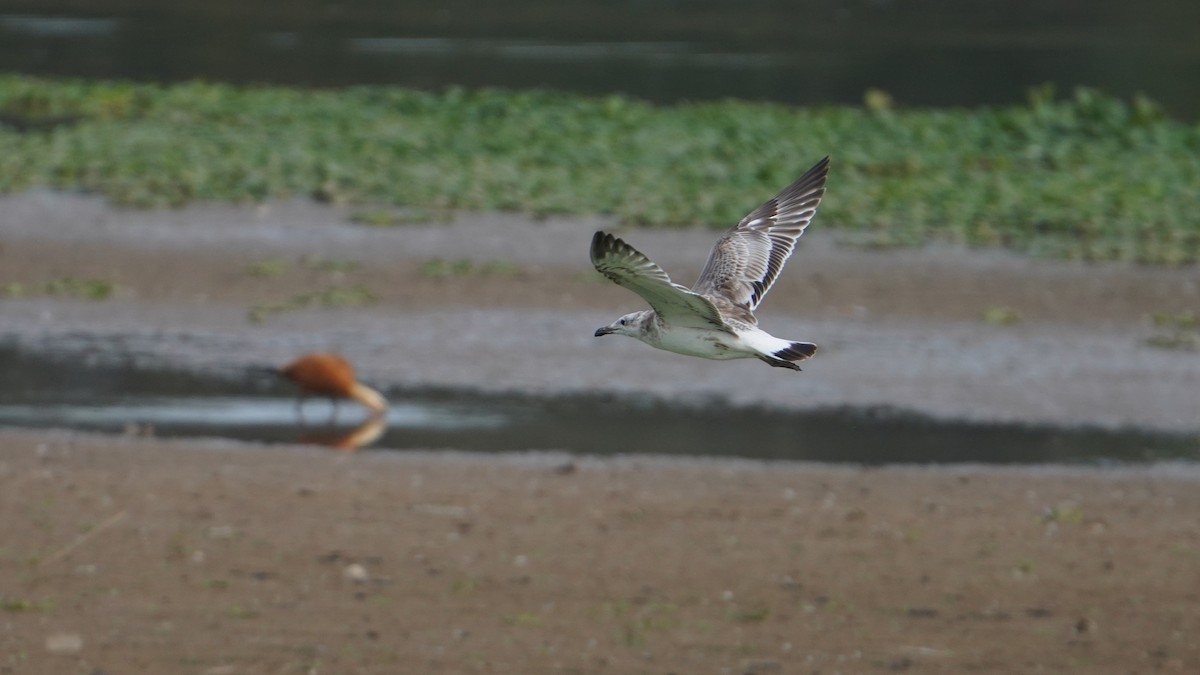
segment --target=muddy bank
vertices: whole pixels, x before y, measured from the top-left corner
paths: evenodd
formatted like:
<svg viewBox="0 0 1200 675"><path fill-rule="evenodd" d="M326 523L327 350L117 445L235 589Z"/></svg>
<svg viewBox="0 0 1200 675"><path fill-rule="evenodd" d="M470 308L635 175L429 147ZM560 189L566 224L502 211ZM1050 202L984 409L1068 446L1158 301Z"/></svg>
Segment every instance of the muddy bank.
<svg viewBox="0 0 1200 675"><path fill-rule="evenodd" d="M779 462L573 457L561 453L488 456L429 451L340 453L308 447L148 439L0 429L0 512L6 515L0 563L0 673L180 673L201 675L418 672L437 673L1191 672L1198 667L1200 503L1194 464L1109 469L865 468ZM764 328L822 345L798 375L751 362L714 363L662 353L630 340L592 338L594 328L641 303L590 273L585 245L599 223L467 214L450 224L378 230L351 225L348 211L295 202L257 207L201 206L173 212L123 212L93 199L36 193L0 198L0 282L36 289L66 278L111 280L116 291L105 301L45 294L0 301L0 339L32 349L231 373L321 347L344 351L374 384L439 385L495 390L639 392L677 399L714 396L797 409L839 404L886 405L947 417L1197 430L1200 356L1148 347L1149 313L1197 307L1195 272L1062 264L947 250L874 253L840 248L820 233L806 239L760 313ZM687 283L700 267L713 232L632 232L628 237ZM330 288L368 287L378 302L354 307L311 306L250 319L253 309ZM1005 307L1021 321L999 326L978 318L989 307Z"/></svg>
<svg viewBox="0 0 1200 675"><path fill-rule="evenodd" d="M1156 312L1175 313L1200 306L1200 286L1194 271L1035 261L1002 253L939 249L872 252L840 247L815 224L759 312L762 326L777 335L817 342L821 350L799 375L753 362L707 362L653 350L628 339L593 339L593 328L642 305L637 297L598 278L590 269L586 248L591 232L608 224L589 220L532 220L516 215L460 214L452 223L379 229L352 224L350 210L294 201L255 206L201 205L173 211L123 211L94 198L36 192L0 198L0 282L41 283L66 277L115 281L114 297L98 302L47 296L3 300L0 335L21 345L160 361L188 368L237 369L249 364L279 363L304 350L317 348L344 351L376 384L435 385L503 390L645 392L669 397L722 395L734 402L801 408L847 405L885 405L948 418L1123 426L1185 431L1200 429L1200 354L1156 348L1146 342L1160 331L1148 318ZM709 231L625 231L625 235L685 284L695 277L716 234ZM378 301L361 307L310 306L249 321L251 311L335 288L366 288ZM982 320L986 313L1016 318L1010 326Z"/></svg>
<svg viewBox="0 0 1200 675"><path fill-rule="evenodd" d="M817 673L1193 672L1200 663L1196 557L1200 552L1200 495L1194 466L1126 470L856 469L804 464L648 459L599 460L550 455L483 457L450 453L335 453L310 448L101 438L73 434L0 431L0 510L7 515L0 557L0 673L160 672L204 674L547 672Z"/></svg>

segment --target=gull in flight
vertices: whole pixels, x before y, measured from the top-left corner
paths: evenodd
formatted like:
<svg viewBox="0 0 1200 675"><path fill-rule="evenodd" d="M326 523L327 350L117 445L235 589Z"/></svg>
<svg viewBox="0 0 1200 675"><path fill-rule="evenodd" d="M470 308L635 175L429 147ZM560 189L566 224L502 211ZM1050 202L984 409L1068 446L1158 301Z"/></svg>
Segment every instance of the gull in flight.
<svg viewBox="0 0 1200 675"><path fill-rule="evenodd" d="M816 344L779 339L758 328L753 312L774 283L798 240L813 218L824 192L829 160L827 156L789 186L745 217L717 241L693 289L672 282L662 268L618 237L601 231L596 232L591 243L591 260L596 269L613 282L640 295L653 309L625 314L610 325L595 330L595 337L612 334L631 336L657 348L681 354L717 360L757 358L772 366L800 370L796 363L814 355Z"/></svg>

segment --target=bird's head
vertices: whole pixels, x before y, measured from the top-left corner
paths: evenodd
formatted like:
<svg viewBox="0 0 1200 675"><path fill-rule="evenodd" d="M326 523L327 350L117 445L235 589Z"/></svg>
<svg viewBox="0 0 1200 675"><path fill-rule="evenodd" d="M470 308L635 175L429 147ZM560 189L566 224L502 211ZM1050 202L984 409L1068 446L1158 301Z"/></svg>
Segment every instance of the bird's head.
<svg viewBox="0 0 1200 675"><path fill-rule="evenodd" d="M642 324L645 318L651 311L646 311L636 312L624 315L614 322L608 325L597 329L594 335L597 337L612 334L624 335L632 337L639 337L642 332Z"/></svg>

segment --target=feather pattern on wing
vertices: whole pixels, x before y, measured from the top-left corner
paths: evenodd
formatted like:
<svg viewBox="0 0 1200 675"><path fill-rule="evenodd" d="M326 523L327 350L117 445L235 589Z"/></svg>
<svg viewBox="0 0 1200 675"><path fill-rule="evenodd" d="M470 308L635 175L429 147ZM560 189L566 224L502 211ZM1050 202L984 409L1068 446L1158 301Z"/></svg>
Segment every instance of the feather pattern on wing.
<svg viewBox="0 0 1200 675"><path fill-rule="evenodd" d="M666 272L643 254L616 236L598 231L593 238L590 251L592 263L599 272L615 283L636 293L649 303L661 320L672 325L731 330L725 323L713 302L687 288L672 282Z"/></svg>
<svg viewBox="0 0 1200 675"><path fill-rule="evenodd" d="M829 158L825 157L793 183L745 217L716 243L694 289L699 294L721 296L740 307L753 311L768 292L793 250L796 242L810 222L825 191L825 182L829 166Z"/></svg>

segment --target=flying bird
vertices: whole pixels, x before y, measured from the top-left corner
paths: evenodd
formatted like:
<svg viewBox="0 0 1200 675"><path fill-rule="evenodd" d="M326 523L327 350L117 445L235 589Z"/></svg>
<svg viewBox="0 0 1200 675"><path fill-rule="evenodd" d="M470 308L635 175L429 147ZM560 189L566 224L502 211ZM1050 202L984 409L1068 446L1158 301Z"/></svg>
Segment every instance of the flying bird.
<svg viewBox="0 0 1200 675"><path fill-rule="evenodd" d="M378 415L384 412L388 406L386 399L377 391L357 381L353 366L345 359L337 354L329 352L313 352L302 355L278 370L278 374L296 384L300 389L300 400L309 394L329 397L335 404L342 398L356 400Z"/></svg>
<svg viewBox="0 0 1200 675"><path fill-rule="evenodd" d="M770 289L793 250L796 242L815 215L817 207L824 194L830 158L825 157L780 193L750 213L717 241L693 289L672 282L664 270L636 249L612 234L596 231L589 250L594 268L613 282L640 295L652 309L630 313L595 331L595 337L611 334L630 336L657 348L681 354L717 360L757 358L772 366L800 370L796 363L814 355L816 344L780 339L758 328L753 312Z"/></svg>

